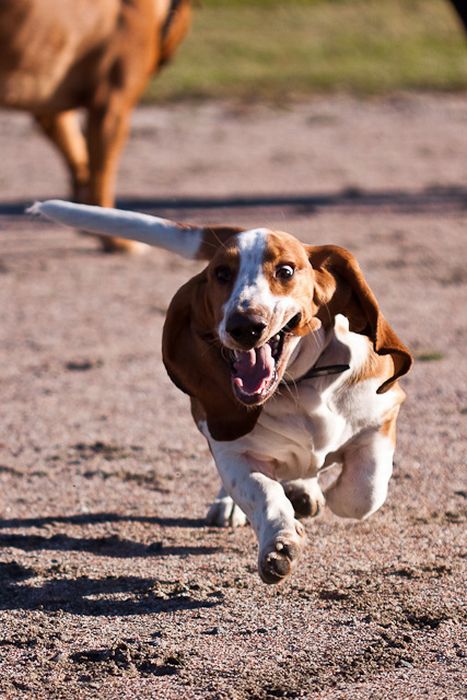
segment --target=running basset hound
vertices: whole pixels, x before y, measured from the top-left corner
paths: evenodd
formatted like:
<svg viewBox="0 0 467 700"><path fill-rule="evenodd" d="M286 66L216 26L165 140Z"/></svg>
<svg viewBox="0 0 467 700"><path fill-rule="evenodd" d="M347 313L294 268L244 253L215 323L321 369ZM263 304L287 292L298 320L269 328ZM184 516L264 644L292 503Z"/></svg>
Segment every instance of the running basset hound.
<svg viewBox="0 0 467 700"><path fill-rule="evenodd" d="M31 212L96 233L122 236L176 252L190 258L209 260L209 265L180 288L170 304L163 333L163 359L172 382L191 397L192 413L199 429L207 439L224 487L208 512L209 522L220 525L251 523L259 540L259 573L265 583L281 582L295 567L304 544L304 529L297 517L316 514L325 502L337 516L360 519L368 517L384 504L392 470L397 415L405 396L397 380L410 370L412 356L385 319L352 253L335 245L307 246L289 234L262 228L243 230L239 228L189 226L145 215L51 201L32 206ZM334 464L342 465L340 473L323 495L318 482L319 472Z"/></svg>

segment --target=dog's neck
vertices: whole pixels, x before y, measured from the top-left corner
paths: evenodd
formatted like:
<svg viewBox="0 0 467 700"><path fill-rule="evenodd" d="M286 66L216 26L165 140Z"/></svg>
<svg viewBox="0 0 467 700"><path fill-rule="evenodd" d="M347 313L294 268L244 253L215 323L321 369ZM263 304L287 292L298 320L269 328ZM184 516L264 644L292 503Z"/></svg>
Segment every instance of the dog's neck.
<svg viewBox="0 0 467 700"><path fill-rule="evenodd" d="M296 347L292 354L286 369L286 378L294 380L298 379L308 371L310 367L314 366L328 345L331 339L331 332L324 330L322 326L318 330L300 338Z"/></svg>
<svg viewBox="0 0 467 700"><path fill-rule="evenodd" d="M350 358L349 349L347 345L338 339L335 330L335 323L326 329L322 327L306 336L300 338L288 364L284 377L286 381L296 381L305 376L315 365L336 368L340 367L340 371L349 368L347 364Z"/></svg>

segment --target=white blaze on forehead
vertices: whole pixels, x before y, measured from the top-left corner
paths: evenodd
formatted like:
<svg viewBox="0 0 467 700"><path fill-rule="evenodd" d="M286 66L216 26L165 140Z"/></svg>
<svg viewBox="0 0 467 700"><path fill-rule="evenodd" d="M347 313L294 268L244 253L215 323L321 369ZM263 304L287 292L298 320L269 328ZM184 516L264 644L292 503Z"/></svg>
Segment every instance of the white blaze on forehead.
<svg viewBox="0 0 467 700"><path fill-rule="evenodd" d="M293 299L287 295L278 296L273 294L269 282L264 273L264 261L271 230L264 228L249 230L236 235L240 258L239 270L230 296L223 308L223 319L219 327L219 333L221 340L226 339L227 335L225 327L229 315L235 311L246 312L249 308L260 309L266 313L272 321L270 330L276 332L282 327L284 318L296 305Z"/></svg>
<svg viewBox="0 0 467 700"><path fill-rule="evenodd" d="M236 306L245 310L254 301L259 301L258 296L260 290L264 292L266 287L269 292L269 286L264 276L263 266L269 231L263 228L249 230L240 234L237 237L240 256L240 263L237 277L228 305Z"/></svg>

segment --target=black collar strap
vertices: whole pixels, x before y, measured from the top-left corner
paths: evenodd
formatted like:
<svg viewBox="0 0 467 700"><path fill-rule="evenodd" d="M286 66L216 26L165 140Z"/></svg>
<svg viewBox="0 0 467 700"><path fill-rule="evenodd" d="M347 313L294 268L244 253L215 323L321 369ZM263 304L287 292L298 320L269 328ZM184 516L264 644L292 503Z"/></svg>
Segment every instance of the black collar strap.
<svg viewBox="0 0 467 700"><path fill-rule="evenodd" d="M296 384L310 378L338 374L350 369L350 365L346 364L337 364L335 365L320 366L318 367L314 366L310 368L307 372L296 380L286 381L283 380L284 383L291 383Z"/></svg>

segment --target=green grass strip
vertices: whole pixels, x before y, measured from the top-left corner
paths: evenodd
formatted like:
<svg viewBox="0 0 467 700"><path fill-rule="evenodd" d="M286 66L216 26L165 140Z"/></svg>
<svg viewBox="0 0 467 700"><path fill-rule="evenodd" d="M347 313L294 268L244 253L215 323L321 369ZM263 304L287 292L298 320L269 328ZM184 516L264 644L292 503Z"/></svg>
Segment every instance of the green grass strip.
<svg viewBox="0 0 467 700"><path fill-rule="evenodd" d="M458 91L467 88L467 40L447 0L202 0L201 5L195 7L193 28L188 38L180 48L172 64L151 82L145 98L150 101L229 97L276 101L338 91L344 91L362 95L383 94L403 89Z"/></svg>

